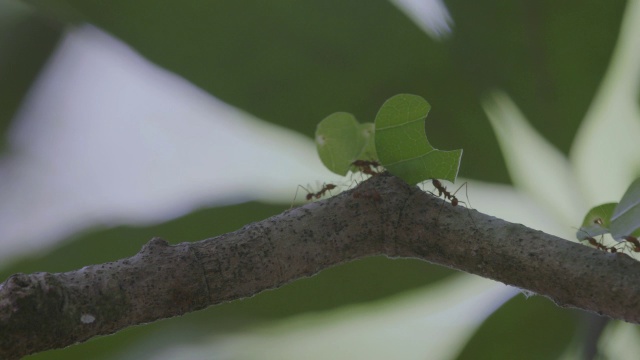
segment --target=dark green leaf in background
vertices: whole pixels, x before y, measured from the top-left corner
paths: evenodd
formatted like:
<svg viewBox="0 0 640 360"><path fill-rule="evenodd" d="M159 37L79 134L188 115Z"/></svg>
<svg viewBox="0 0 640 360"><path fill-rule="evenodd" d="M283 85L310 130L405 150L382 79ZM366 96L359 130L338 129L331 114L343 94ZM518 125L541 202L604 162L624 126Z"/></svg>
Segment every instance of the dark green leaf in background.
<svg viewBox="0 0 640 360"><path fill-rule="evenodd" d="M625 1L585 1L581 2L515 1L446 2L454 22L453 33L445 43L432 40L388 2L380 0L342 2L334 0L260 2L256 1L215 1L197 0L160 5L150 0L132 1L58 0L51 3L70 6L89 20L130 44L153 62L179 74L225 101L249 111L263 119L295 129L312 137L316 122L334 108L352 113L359 119L372 119L379 104L396 93L414 93L428 99L434 109L427 124L435 148L464 148L466 152L462 175L484 180L507 182L507 174L495 140L479 101L489 90L500 88L510 94L536 128L566 154L576 130L590 103L608 63L616 38Z"/></svg>
<svg viewBox="0 0 640 360"><path fill-rule="evenodd" d="M6 134L11 122L28 91L57 44L63 28L62 24L53 19L44 17L35 12L28 6L20 2L11 0L0 0L0 154L6 150Z"/></svg>
<svg viewBox="0 0 640 360"><path fill-rule="evenodd" d="M557 359L562 355L571 344L572 340L578 335L579 311L563 309L558 307L546 298L535 296L529 298L519 295L510 300L485 320L458 356L458 360L469 359L516 359L520 360Z"/></svg>

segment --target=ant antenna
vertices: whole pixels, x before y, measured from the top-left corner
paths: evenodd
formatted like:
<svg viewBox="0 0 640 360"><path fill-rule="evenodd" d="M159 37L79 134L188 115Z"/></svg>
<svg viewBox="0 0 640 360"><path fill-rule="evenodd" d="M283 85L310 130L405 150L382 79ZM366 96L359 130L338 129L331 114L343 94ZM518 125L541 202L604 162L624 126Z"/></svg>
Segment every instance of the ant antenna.
<svg viewBox="0 0 640 360"><path fill-rule="evenodd" d="M314 193L305 187L301 185L298 185L293 199L291 203L290 209L294 207L293 206L297 197L297 194L301 187L304 191L308 192L307 193L306 197L305 195L307 201L309 201L313 198L314 194Z"/></svg>

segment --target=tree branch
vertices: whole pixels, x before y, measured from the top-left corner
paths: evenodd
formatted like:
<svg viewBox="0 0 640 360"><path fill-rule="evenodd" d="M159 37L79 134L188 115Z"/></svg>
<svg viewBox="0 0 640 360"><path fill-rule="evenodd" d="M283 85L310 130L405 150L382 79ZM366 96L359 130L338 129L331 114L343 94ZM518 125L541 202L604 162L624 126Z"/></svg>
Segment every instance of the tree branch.
<svg viewBox="0 0 640 360"><path fill-rule="evenodd" d="M335 197L296 208L228 234L194 243L183 243L173 246L155 237L133 257L64 273L15 274L0 285L0 358L13 359L32 353L85 341L93 336L113 333L129 326L183 314L223 302L247 297L354 259L383 254L392 257L421 259L492 279L546 296L561 306L575 307L634 323L640 323L640 263L623 254L610 254L458 206L442 205L442 200L408 185L394 176L383 174Z"/></svg>

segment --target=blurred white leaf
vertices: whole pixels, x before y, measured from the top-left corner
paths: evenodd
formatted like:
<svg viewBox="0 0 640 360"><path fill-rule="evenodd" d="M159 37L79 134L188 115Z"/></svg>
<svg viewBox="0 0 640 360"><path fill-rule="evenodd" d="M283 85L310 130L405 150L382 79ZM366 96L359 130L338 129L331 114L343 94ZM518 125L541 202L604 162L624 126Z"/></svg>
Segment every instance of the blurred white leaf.
<svg viewBox="0 0 640 360"><path fill-rule="evenodd" d="M533 129L516 106L507 95L501 92L495 92L491 98L487 99L483 105L496 135L513 182L516 187L524 191L532 198L537 201L551 214L557 216L559 223L572 224L578 224L582 218L585 205L576 189L575 185L577 180L573 174L571 165L566 157Z"/></svg>
<svg viewBox="0 0 640 360"><path fill-rule="evenodd" d="M571 161L574 167L589 208L605 202L618 202L626 188L640 173L640 154L638 143L640 136L640 111L638 106L640 78L640 42L637 37L640 32L640 0L629 1L623 20L620 35L609 66L601 85L576 135L571 151Z"/></svg>

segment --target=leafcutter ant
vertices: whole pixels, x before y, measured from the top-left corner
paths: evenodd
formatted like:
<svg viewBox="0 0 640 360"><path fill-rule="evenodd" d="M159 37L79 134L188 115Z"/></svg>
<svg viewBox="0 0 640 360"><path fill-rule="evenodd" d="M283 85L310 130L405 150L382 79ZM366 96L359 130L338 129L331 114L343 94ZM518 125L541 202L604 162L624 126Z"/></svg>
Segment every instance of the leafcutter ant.
<svg viewBox="0 0 640 360"><path fill-rule="evenodd" d="M436 179L432 179L432 183L434 187L438 190L438 196L444 196L444 198L450 200L452 206L456 206L460 203L467 205L465 202L459 201L455 195L463 186L467 186L467 182L463 183L452 195L449 191L448 192L446 187L442 185L440 181ZM467 195L467 201L468 199L468 193ZM465 188L465 192L466 190L468 188Z"/></svg>
<svg viewBox="0 0 640 360"><path fill-rule="evenodd" d="M337 185L330 183L328 184L324 184L322 188L317 192L314 193L305 187L299 184L297 190L296 188L296 193L292 202L291 207L293 207L293 203L295 203L295 198L296 200L298 190L301 188L305 191L307 192L307 193L305 197L308 202L314 198L319 199L327 193L325 192L329 192L337 187Z"/></svg>
<svg viewBox="0 0 640 360"><path fill-rule="evenodd" d="M593 237L587 232L581 229L578 230L582 232L584 232L587 236L583 239L579 241L588 241L590 245L591 245L597 249L605 252L616 253L618 252L618 248L614 247L617 245L615 245L608 247L602 243L604 238L603 235L600 240L600 241L597 240Z"/></svg>
<svg viewBox="0 0 640 360"><path fill-rule="evenodd" d="M457 206L461 203L466 205L468 212L469 210L470 202L468 206L468 204L464 202L459 200L455 195L464 185L467 199L469 202L467 190L468 189L467 182L463 183L456 191L452 193L448 191L446 187L437 179L432 179L432 184L438 192L438 196L442 196L445 199L449 200L452 206ZM438 212L438 219L442 210L443 203ZM469 215L473 223L476 228L475 222L471 216L470 211Z"/></svg>
<svg viewBox="0 0 640 360"><path fill-rule="evenodd" d="M609 252L609 251L613 253L617 252L617 249L614 247L608 247L603 244L592 237L586 237L584 240L588 241L591 245L600 250L607 252Z"/></svg>
<svg viewBox="0 0 640 360"><path fill-rule="evenodd" d="M337 186L337 185L329 183L330 184L325 184L321 190L314 194L312 195L317 199L318 199L322 197L328 191L335 189Z"/></svg>
<svg viewBox="0 0 640 360"><path fill-rule="evenodd" d="M375 176L379 174L380 173L378 169L381 166L379 162L375 161L363 160L354 160L351 165L357 168L361 172L368 175Z"/></svg>

